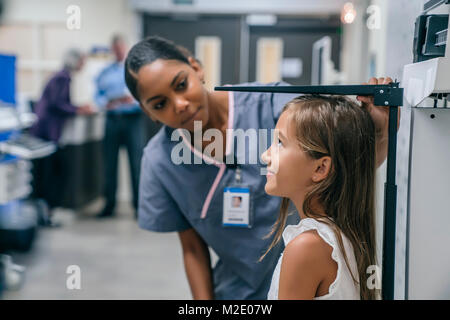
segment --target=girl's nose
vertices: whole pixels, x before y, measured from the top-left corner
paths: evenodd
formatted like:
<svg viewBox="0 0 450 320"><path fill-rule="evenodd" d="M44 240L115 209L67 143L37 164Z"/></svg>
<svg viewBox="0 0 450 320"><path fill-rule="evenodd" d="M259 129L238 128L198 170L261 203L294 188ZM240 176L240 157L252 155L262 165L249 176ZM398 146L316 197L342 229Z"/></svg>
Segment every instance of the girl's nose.
<svg viewBox="0 0 450 320"><path fill-rule="evenodd" d="M268 149L261 155L261 159L265 164L269 165L270 163L270 146L269 149Z"/></svg>

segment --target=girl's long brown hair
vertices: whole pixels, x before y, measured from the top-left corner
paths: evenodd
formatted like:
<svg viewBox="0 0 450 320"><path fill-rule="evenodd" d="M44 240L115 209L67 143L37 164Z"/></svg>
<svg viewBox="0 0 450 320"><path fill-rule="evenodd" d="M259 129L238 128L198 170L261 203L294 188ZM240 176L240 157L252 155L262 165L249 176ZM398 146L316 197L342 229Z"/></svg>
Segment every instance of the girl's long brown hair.
<svg viewBox="0 0 450 320"><path fill-rule="evenodd" d="M369 290L367 286L367 267L376 264L374 193L375 173L375 130L373 122L369 113L348 98L337 96L328 96L306 95L292 100L284 107L283 112L288 112L290 124L294 125L296 137L300 147L311 159L319 159L324 156L330 156L332 163L330 172L324 180L312 186L311 190L306 194L303 206L303 211L306 216L323 221L333 229L340 248L355 283L359 283L361 299L376 299L380 293L375 290ZM289 198L283 198L278 218L269 236L275 234L273 241L261 259L281 240L288 214ZM359 280L352 274L345 252L340 231L344 234L352 244L358 268ZM318 200L327 215L326 219L313 209L313 205Z"/></svg>

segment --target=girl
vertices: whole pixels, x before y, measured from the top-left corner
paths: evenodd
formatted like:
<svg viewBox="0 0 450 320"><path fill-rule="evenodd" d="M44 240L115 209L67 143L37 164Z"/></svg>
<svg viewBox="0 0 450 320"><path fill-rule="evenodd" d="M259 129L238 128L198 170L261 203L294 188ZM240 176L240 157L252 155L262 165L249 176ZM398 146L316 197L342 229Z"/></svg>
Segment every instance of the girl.
<svg viewBox="0 0 450 320"><path fill-rule="evenodd" d="M272 231L275 235L269 250L283 238L286 247L274 272L268 299L374 299L377 293L367 288L366 269L375 263L374 179L375 175L375 128L369 113L345 97L303 96L292 100L285 107L276 126L280 135L263 155L263 159L268 163L267 183L264 188L268 194L283 197L281 212ZM294 203L301 219L299 225L289 226L283 231L287 217L287 207L290 200Z"/></svg>
<svg viewBox="0 0 450 320"><path fill-rule="evenodd" d="M202 67L193 57L184 55L174 43L160 37L150 37L139 42L130 51L125 63L125 79L129 90L149 117L164 124L160 131L151 139L144 151L141 168L138 220L140 226L148 230L162 232L178 231L181 243L186 273L194 299L266 299L272 274L278 258L283 248L281 243L274 246L263 261L258 264L258 259L270 243L270 239L261 240L269 231L275 221L281 198L268 196L264 191L265 177L260 174L261 164L247 164L240 166L227 166L221 158L204 156L201 150L196 149L188 136L179 134L180 128L194 133L194 121L201 121L202 132L210 128L220 130L224 141L223 154L227 156L234 154L237 159L248 159L249 145L243 150L235 149L226 134L226 129L274 129L283 105L296 96L285 94L209 91L203 86L204 76ZM244 228L224 226L223 189L234 184L238 177L251 190L252 210L246 217L253 221ZM192 164L175 164L170 157L174 148L181 141L188 146ZM387 119L385 110L373 108L373 116L379 119L380 137L387 136ZM217 253L219 259L212 272L208 246ZM287 219L289 224L298 222L298 218L293 216ZM380 149L386 149L385 140L380 138ZM205 148L211 141L202 141L201 148Z"/></svg>

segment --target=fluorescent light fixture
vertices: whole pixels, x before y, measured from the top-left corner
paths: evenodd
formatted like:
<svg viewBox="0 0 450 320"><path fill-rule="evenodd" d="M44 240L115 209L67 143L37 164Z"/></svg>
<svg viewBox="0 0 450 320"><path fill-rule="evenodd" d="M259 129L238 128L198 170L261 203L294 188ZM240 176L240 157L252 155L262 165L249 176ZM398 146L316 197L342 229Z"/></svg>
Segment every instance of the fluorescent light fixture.
<svg viewBox="0 0 450 320"><path fill-rule="evenodd" d="M248 25L259 26L268 26L275 25L277 22L277 16L272 14L250 14L252 15L247 15L246 20L246 21Z"/></svg>

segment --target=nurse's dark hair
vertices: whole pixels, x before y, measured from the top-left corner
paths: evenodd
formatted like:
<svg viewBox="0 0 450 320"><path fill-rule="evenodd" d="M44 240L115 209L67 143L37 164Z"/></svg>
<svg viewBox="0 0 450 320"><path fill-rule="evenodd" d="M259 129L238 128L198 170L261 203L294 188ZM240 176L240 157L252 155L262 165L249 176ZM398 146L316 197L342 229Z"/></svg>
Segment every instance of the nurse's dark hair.
<svg viewBox="0 0 450 320"><path fill-rule="evenodd" d="M302 208L305 216L324 222L333 230L340 249L343 253L346 265L349 269L355 283L359 285L361 299L374 299L379 297L379 291L369 289L367 285L368 281L367 268L376 264L375 215L375 127L369 112L346 97L338 96L324 96L306 95L294 99L287 103L283 110L300 149L311 159L320 159L326 156L331 157L331 166L330 171L326 178L319 182L313 184L305 196ZM282 234L287 221L289 204L289 198L283 198L278 218L271 232L267 237L274 235L273 241L261 259L282 239ZM345 235L352 245L358 271L356 275L350 270L341 234ZM326 214L326 218L317 211L317 207L313 204L318 202Z"/></svg>
<svg viewBox="0 0 450 320"><path fill-rule="evenodd" d="M131 93L136 100L140 102L139 97L137 78L137 74L142 67L151 63L159 59L168 60L177 60L184 63L189 64L188 57L180 51L176 44L171 41L158 36L152 36L144 39L134 45L129 52L125 61L125 81L128 88Z"/></svg>

